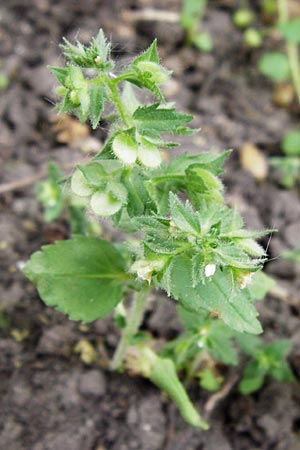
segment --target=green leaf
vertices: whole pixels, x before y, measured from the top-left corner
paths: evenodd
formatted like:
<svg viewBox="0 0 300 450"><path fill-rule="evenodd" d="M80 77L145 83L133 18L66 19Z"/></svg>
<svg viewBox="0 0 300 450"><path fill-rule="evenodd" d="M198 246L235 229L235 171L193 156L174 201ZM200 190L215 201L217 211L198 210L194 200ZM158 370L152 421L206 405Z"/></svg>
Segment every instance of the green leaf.
<svg viewBox="0 0 300 450"><path fill-rule="evenodd" d="M196 26L199 22L199 20L205 9L206 4L206 0L184 0L183 2L183 6L180 18L181 25L186 29L190 29Z"/></svg>
<svg viewBox="0 0 300 450"><path fill-rule="evenodd" d="M48 68L51 72L64 87L66 80L66 79L68 75L69 71L67 67L63 67L47 66Z"/></svg>
<svg viewBox="0 0 300 450"><path fill-rule="evenodd" d="M63 38L63 44L60 45L66 58L79 66L86 68L95 68L102 71L111 69L114 65L110 58L111 45L106 39L102 29L100 29L96 38L92 38L90 45L88 46L83 45L81 42L77 41L75 45L71 44L66 38Z"/></svg>
<svg viewBox="0 0 300 450"><path fill-rule="evenodd" d="M144 134L155 137L159 137L161 132L172 132L176 133L180 127L189 122L193 119L193 115L185 114L178 112L173 108L162 108L158 102L149 106L143 106L138 108L134 113L133 118L135 119L138 131L142 134Z"/></svg>
<svg viewBox="0 0 300 450"><path fill-rule="evenodd" d="M300 19L299 17L295 17L290 20L286 22L279 25L279 29L283 34L286 40L289 42L296 44L300 43Z"/></svg>
<svg viewBox="0 0 300 450"><path fill-rule="evenodd" d="M209 318L209 313L203 309L203 310L196 314L193 312L186 309L180 304L178 304L177 308L177 312L181 321L187 329L192 331L199 332L200 329L205 323Z"/></svg>
<svg viewBox="0 0 300 450"><path fill-rule="evenodd" d="M282 141L281 145L283 150L285 154L292 156L300 156L300 132L298 131L291 131L287 133L286 133Z"/></svg>
<svg viewBox="0 0 300 450"><path fill-rule="evenodd" d="M207 32L202 32L200 33L199 33L194 37L192 42L198 49L204 52L211 52L213 49L213 41L211 35Z"/></svg>
<svg viewBox="0 0 300 450"><path fill-rule="evenodd" d="M288 58L284 53L276 52L269 52L261 56L258 62L258 66L261 73L270 78L276 82L287 81L290 77L290 68Z"/></svg>
<svg viewBox="0 0 300 450"><path fill-rule="evenodd" d="M53 245L44 246L41 251L35 252L25 267L24 272L29 279L35 283L41 297L47 305L56 307L60 311L69 315L71 319L90 322L109 313L121 300L122 286L127 277L122 256L111 243L104 240L92 237L78 237L71 240L57 242Z"/></svg>
<svg viewBox="0 0 300 450"><path fill-rule="evenodd" d="M243 377L239 385L239 389L242 394L249 394L258 390L262 387L266 373L266 369L260 365L258 361L254 360L245 366Z"/></svg>
<svg viewBox="0 0 300 450"><path fill-rule="evenodd" d="M210 367L206 367L196 374L199 376L200 380L200 386L205 389L209 391L214 392L219 390L221 386L220 380L218 379Z"/></svg>
<svg viewBox="0 0 300 450"><path fill-rule="evenodd" d="M159 63L159 58L157 50L157 39L155 39L152 43L149 48L140 55L133 59L133 62L132 60L131 65L136 65L140 62L144 62L148 61L150 62Z"/></svg>
<svg viewBox="0 0 300 450"><path fill-rule="evenodd" d="M239 290L234 287L230 271L226 270L222 271L218 269L213 277L204 284L200 283L193 288L191 275L192 273L192 262L187 256L181 255L173 258L170 274L169 285L171 295L183 305L187 309L196 313L205 310L209 311L213 315L219 317L231 328L237 331L258 334L262 331L261 326L256 317L258 314L248 297L244 292ZM166 281L164 277L161 282L161 287L166 289Z"/></svg>
<svg viewBox="0 0 300 450"><path fill-rule="evenodd" d="M43 204L44 210L44 220L48 223L54 220L58 217L64 206L64 202L62 190L59 181L61 180L62 176L61 172L59 168L53 161L48 164L48 179L39 183L36 187L36 192L38 200Z"/></svg>
<svg viewBox="0 0 300 450"><path fill-rule="evenodd" d="M208 352L209 351L215 360L221 361L225 364L229 365L236 365L238 362L237 352L232 342L233 332L229 327L219 320L213 320L210 327L204 340L204 345Z"/></svg>
<svg viewBox="0 0 300 450"><path fill-rule="evenodd" d="M201 232L201 227L198 216L197 217L191 205L188 201L184 204L179 200L177 196L170 192L169 197L169 203L171 215L174 223L180 230L188 233L197 234Z"/></svg>
<svg viewBox="0 0 300 450"><path fill-rule="evenodd" d="M105 92L105 88L104 84L100 84L96 82L94 82L89 85L89 104L90 102L89 109L89 115L93 129L96 129L100 121L101 115L103 111L104 107Z"/></svg>
<svg viewBox="0 0 300 450"><path fill-rule="evenodd" d="M134 217L141 216L146 213L156 212L155 204L150 197L145 185L145 181L140 173L140 171L137 167L132 170L128 171L124 171L122 178L122 182L127 190L128 194L127 205L127 210L130 217Z"/></svg>
<svg viewBox="0 0 300 450"><path fill-rule="evenodd" d="M261 339L257 336L244 333L236 333L235 338L238 345L242 351L244 353L249 356L253 356L254 357L263 350L263 343Z"/></svg>
<svg viewBox="0 0 300 450"><path fill-rule="evenodd" d="M182 416L186 421L188 423L193 426L205 429L209 428L207 423L203 419L196 410L192 404L188 396L184 387L178 377L175 366L172 360L156 356L152 366L150 377L149 377L152 382L167 393L177 406Z"/></svg>

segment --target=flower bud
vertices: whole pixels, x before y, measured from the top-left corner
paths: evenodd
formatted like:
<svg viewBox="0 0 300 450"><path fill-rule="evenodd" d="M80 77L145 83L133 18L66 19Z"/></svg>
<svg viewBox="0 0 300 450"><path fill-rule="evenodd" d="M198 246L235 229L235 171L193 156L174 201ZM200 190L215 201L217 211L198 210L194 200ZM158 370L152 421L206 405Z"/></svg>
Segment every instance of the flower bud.
<svg viewBox="0 0 300 450"><path fill-rule="evenodd" d="M74 90L73 89L70 93L70 98L73 104L75 105L79 105L80 103L79 96L78 98L78 93Z"/></svg>
<svg viewBox="0 0 300 450"><path fill-rule="evenodd" d="M64 96L67 92L68 91L66 87L62 86L58 86L57 88L56 86L55 93L60 96Z"/></svg>

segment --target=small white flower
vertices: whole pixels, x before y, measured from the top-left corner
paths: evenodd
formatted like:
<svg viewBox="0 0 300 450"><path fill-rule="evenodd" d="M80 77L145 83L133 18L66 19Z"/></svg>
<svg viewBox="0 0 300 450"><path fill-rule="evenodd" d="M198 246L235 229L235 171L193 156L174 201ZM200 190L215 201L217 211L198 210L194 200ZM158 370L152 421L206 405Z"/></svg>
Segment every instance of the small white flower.
<svg viewBox="0 0 300 450"><path fill-rule="evenodd" d="M146 280L150 285L153 270L153 266L152 266L151 262L150 262L146 260L138 260L133 264L131 268L131 272L136 272L137 276L143 280Z"/></svg>
<svg viewBox="0 0 300 450"><path fill-rule="evenodd" d="M139 279L140 278L146 281L150 284L153 272L160 271L163 267L165 263L163 260L151 260L141 259L136 261L135 261L131 267L130 271L136 273Z"/></svg>
<svg viewBox="0 0 300 450"><path fill-rule="evenodd" d="M216 265L214 264L207 264L205 267L205 276L208 278L214 275L216 270Z"/></svg>
<svg viewBox="0 0 300 450"><path fill-rule="evenodd" d="M94 61L98 66L101 62L101 57L98 55L94 60Z"/></svg>

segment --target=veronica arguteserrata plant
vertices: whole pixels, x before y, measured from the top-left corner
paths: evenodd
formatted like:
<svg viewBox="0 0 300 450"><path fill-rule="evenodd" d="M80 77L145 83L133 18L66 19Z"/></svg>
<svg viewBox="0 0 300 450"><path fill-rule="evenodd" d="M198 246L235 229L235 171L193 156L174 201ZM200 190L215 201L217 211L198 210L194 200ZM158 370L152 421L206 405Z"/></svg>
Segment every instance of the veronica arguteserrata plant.
<svg viewBox="0 0 300 450"><path fill-rule="evenodd" d="M195 155L182 154L169 160L161 150L165 148L172 150L176 143L166 139L166 135L186 134L193 131L186 125L194 118L189 114L178 112L173 105L166 102L159 86L169 78L170 72L160 64L155 41L145 52L133 59L129 66L120 72L115 72L109 44L101 30L88 47L78 42L74 45L64 39L62 47L66 60L65 67L49 67L60 84L56 91L60 98L58 108L60 113L73 112L84 122L89 119L94 130L103 119L110 124L109 133L101 151L88 164L76 166L71 178L67 183L75 194L86 199L86 208L96 216L109 217L113 226L128 234L128 241L112 242L97 237L79 236L44 247L33 255L23 271L34 282L44 302L69 315L72 320L91 322L115 310L117 315L122 315L121 338L110 364L113 370L127 369L149 378L174 400L185 420L195 426L207 428L207 424L193 407L176 373L174 361L153 350L152 342L139 339L137 332L142 322L149 292L154 287L164 291L195 317L204 315L212 321L219 319L234 331L258 334L262 331L253 302L260 294L255 287L266 253L254 239L266 233L245 230L240 215L224 203L222 183L218 177L229 152L218 154L208 152ZM135 94L143 89L150 91L155 99L153 103L142 104ZM128 300L131 304L127 311Z"/></svg>

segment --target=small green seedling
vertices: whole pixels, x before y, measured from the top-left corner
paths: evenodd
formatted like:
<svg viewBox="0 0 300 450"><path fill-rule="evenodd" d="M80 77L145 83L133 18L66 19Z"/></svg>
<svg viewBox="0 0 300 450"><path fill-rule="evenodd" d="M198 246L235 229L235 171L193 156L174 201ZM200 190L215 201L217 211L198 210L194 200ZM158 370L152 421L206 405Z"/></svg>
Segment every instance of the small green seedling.
<svg viewBox="0 0 300 450"><path fill-rule="evenodd" d="M239 356L243 354L252 358L245 368L240 385L240 392L245 393L253 392L262 386L265 376L270 375L282 381L293 381L293 376L286 359L291 349L291 342L287 340L277 340L266 346L257 335L241 333L233 329L217 318L213 320L209 314L204 313L196 315L179 305L178 310L179 317L186 329L180 336L166 344L160 353L166 357L171 358L179 371L184 371L188 381L194 378L198 379L201 387L210 391L219 390L224 380L220 368L224 365L236 366L239 361ZM274 284L273 280L261 272L248 288L249 295L256 299L262 299Z"/></svg>
<svg viewBox="0 0 300 450"><path fill-rule="evenodd" d="M201 31L201 22L205 13L206 5L208 0L183 0L183 5L180 20L182 26L186 32L186 43L189 45L193 45L200 50L204 52L210 52L213 48L213 42L210 34L204 31Z"/></svg>
<svg viewBox="0 0 300 450"><path fill-rule="evenodd" d="M230 346L224 351L232 333L260 334L262 330L253 301L262 297L268 284L260 272L267 253L255 240L269 231L249 231L244 228L243 220L236 210L226 206L222 182L219 177L224 162L230 152L216 154L208 152L194 155L182 154L169 160L165 159L161 149L171 149L177 145L170 136L195 132L188 125L193 118L190 114L178 112L173 105L166 102L160 87L171 75L160 63L155 42L120 72L115 71L110 46L101 30L88 47L79 42L74 45L65 39L62 48L67 62L63 67L49 67L60 84L56 91L59 96L58 111L75 113L82 122L89 120L95 130L104 116L106 126L110 122L107 138L100 153L87 163L77 165L71 177L64 185L85 201L87 211L97 217L110 219L110 224L120 231L118 240L111 241L96 237L77 234L71 239L44 246L31 257L24 270L27 277L35 283L42 299L49 305L68 315L72 320L91 322L115 311L115 323L121 327L121 338L111 362L111 370L128 370L146 377L166 392L177 405L184 419L192 425L206 429L208 425L193 406L177 374L177 369L185 365L192 345L192 358L196 357L201 342L209 348L210 353L227 363L236 359ZM175 361L164 349L160 352L155 351L156 346L140 332L149 293L152 288L163 290L180 305L180 315L188 315L201 325L200 338L188 333L178 338L179 345L189 352ZM47 217L53 218L63 203L55 186L59 175L55 168L50 170L50 184L40 189L40 197L49 209ZM143 103L138 95L141 90L148 90L154 98L151 103ZM208 386L208 374L199 371L200 384ZM195 370L191 367L189 375L193 377Z"/></svg>
<svg viewBox="0 0 300 450"><path fill-rule="evenodd" d="M300 182L300 132L296 131L291 131L286 134L283 139L281 143L281 147L283 152L286 156L280 157L274 157L270 158L270 162L273 167L279 170L281 184L288 189L290 189Z"/></svg>
<svg viewBox="0 0 300 450"><path fill-rule="evenodd" d="M258 390L262 387L262 386L267 375L279 381L286 382L292 382L294 378L293 374L286 360L286 359L292 348L292 344L290 340L283 339L274 341L269 344L264 346L259 339L255 343L255 337L251 336L250 346L248 342L243 342L244 336L242 336L239 343L245 354L249 355L251 359L245 367L242 379L239 385L240 392L244 394L249 394Z"/></svg>
<svg viewBox="0 0 300 450"><path fill-rule="evenodd" d="M296 96L300 105L300 62L299 55L300 33L300 17L289 18L288 4L287 0L277 0L278 20L276 28L284 38L286 50L285 52L279 51L274 51L263 54L260 58L258 64L259 69L263 74L271 79L276 83L291 80L293 84Z"/></svg>

